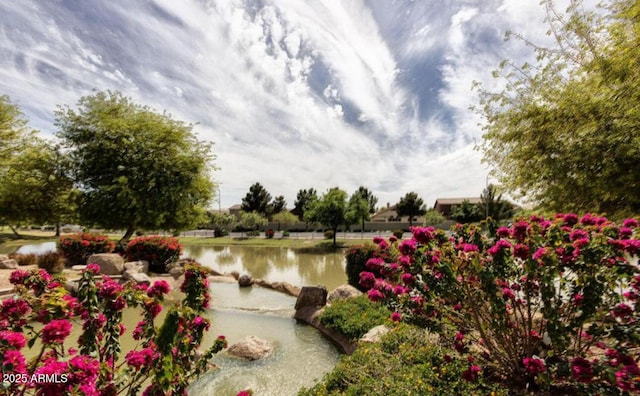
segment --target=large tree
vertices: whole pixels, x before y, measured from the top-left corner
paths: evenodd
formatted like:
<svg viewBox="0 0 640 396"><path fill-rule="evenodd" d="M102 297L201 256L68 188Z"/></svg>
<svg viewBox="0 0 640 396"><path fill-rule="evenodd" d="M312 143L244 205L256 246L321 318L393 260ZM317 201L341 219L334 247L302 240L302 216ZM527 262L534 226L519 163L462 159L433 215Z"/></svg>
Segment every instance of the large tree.
<svg viewBox="0 0 640 396"><path fill-rule="evenodd" d="M57 224L63 220L69 220L73 213L74 197L71 181L66 171L66 161L57 148L49 141L40 138L28 126L28 122L18 106L12 103L7 96L0 96L0 223L9 225L17 237L17 226L26 223L36 223L41 224L50 223Z"/></svg>
<svg viewBox="0 0 640 396"><path fill-rule="evenodd" d="M369 201L356 191L349 199L347 207L346 219L349 224L357 223L361 223L361 232L364 232L365 223L370 217L370 205Z"/></svg>
<svg viewBox="0 0 640 396"><path fill-rule="evenodd" d="M304 215L312 203L318 199L317 193L314 188L307 189L300 189L297 195L292 212L294 214L302 221L303 221L305 217Z"/></svg>
<svg viewBox="0 0 640 396"><path fill-rule="evenodd" d="M481 195L481 209L485 215L485 217L490 217L497 221L513 217L515 206L508 201L502 199L502 194L499 194L496 186L489 184L483 191Z"/></svg>
<svg viewBox="0 0 640 396"><path fill-rule="evenodd" d="M3 170L0 185L0 219L9 226L17 237L17 226L24 223L51 224L56 224L56 234L59 235L59 222L71 220L74 214L76 193L73 189L72 181L66 170L65 163L58 150L45 140L32 136L30 140L23 145L18 153L10 156Z"/></svg>
<svg viewBox="0 0 640 396"><path fill-rule="evenodd" d="M158 113L146 106L140 106L118 92L106 91L81 98L75 110L67 106L61 107L56 113L55 125L59 128L58 136L67 148L74 168L76 181L81 191L79 212L83 222L111 229L126 229L123 240L128 239L136 229L163 229L175 231L187 228L201 223L214 189L209 173L213 168L212 163L211 144L197 139L192 125L175 120L165 113Z"/></svg>
<svg viewBox="0 0 640 396"><path fill-rule="evenodd" d="M333 246L336 247L336 239L338 227L345 224L346 219L347 193L339 188L332 188L319 199L314 202L305 215L305 219L313 222L317 222L330 228L333 232Z"/></svg>
<svg viewBox="0 0 640 396"><path fill-rule="evenodd" d="M275 197L268 207L268 214L270 217L285 210L286 208L286 201L284 197L285 196L280 195L280 196Z"/></svg>
<svg viewBox="0 0 640 396"><path fill-rule="evenodd" d="M413 220L415 216L420 216L426 214L426 207L423 200L419 197L417 193L413 192L409 192L403 197L400 200L396 205L396 212L399 217L408 216L410 225L411 227L413 224Z"/></svg>
<svg viewBox="0 0 640 396"><path fill-rule="evenodd" d="M528 41L537 55L538 63L534 65L518 65L505 61L495 75L503 80L504 89L496 92L480 89L481 111L486 119L483 150L485 161L495 166L494 172L504 186L545 209L553 211L588 211L605 212L614 218L640 213L640 142L640 23L640 2L633 0L608 0L599 12L585 12L579 0L572 0L566 14L557 12L553 0L544 0L550 16L550 31L556 40L556 47L542 48Z"/></svg>
<svg viewBox="0 0 640 396"><path fill-rule="evenodd" d="M354 195L358 195L366 201L368 205L368 209L370 214L374 214L376 211L376 206L378 202L378 198L367 188L361 185L354 193Z"/></svg>
<svg viewBox="0 0 640 396"><path fill-rule="evenodd" d="M271 195L260 183L257 182L250 186L249 191L242 200L241 207L243 212L255 212L259 213L265 217L269 215Z"/></svg>

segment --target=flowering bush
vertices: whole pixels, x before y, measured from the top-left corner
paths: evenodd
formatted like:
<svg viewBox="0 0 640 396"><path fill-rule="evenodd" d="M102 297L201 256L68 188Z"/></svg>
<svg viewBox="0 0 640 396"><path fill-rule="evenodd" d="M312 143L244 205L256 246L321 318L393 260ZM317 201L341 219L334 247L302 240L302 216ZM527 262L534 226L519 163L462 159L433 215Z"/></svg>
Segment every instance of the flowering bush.
<svg viewBox="0 0 640 396"><path fill-rule="evenodd" d="M269 230L265 231L265 237L268 239L272 239L274 237L275 233L273 229L267 229Z"/></svg>
<svg viewBox="0 0 640 396"><path fill-rule="evenodd" d="M195 263L185 266L185 280L181 287L186 296L183 302L170 308L162 325L158 328L153 321L162 309L163 296L170 291L166 281L157 281L152 286L127 284L121 285L105 275L102 280L95 279L100 267L90 263L82 274L77 297L73 297L44 270L14 271L10 280L16 290L15 297L3 301L0 307L0 353L3 373L11 373L10 381L2 383L3 394L20 395L95 395L138 394L144 382L149 383L142 395L184 395L189 383L206 369L210 358L228 345L221 335L204 354L198 352L204 334L211 324L202 315L209 302L207 271ZM141 307L142 319L133 331L133 338L138 341L138 346L127 353L121 361L120 337L127 331L121 323L123 308L128 307ZM70 334L74 326L81 326L82 332L74 348L68 347ZM27 362L22 351L26 346L33 349L36 340L40 340L36 357Z"/></svg>
<svg viewBox="0 0 640 396"><path fill-rule="evenodd" d="M149 236L142 236L134 239L129 242L126 247L125 252L127 259L131 261L140 260L145 260L149 262L149 267L150 271L160 273L166 272L166 266L172 262L177 261L182 251L182 246L175 237Z"/></svg>
<svg viewBox="0 0 640 396"><path fill-rule="evenodd" d="M109 253L113 251L115 246L114 242L110 241L106 235L90 233L76 233L78 234L65 235L60 238L57 245L58 252L66 259L68 265L84 265L88 257L93 254L104 253Z"/></svg>
<svg viewBox="0 0 640 396"><path fill-rule="evenodd" d="M364 282L360 283L360 274L364 271L371 271L373 278L382 275L374 268L368 269L367 264L370 259L375 258L381 259L382 263L386 257L388 260L393 252L385 248L387 242L381 238L377 237L374 240L375 245L371 244L356 245L348 249L345 254L346 264L346 271L348 279L348 283L362 291L367 291L372 287L372 283ZM384 244L381 248L379 244Z"/></svg>
<svg viewBox="0 0 640 396"><path fill-rule="evenodd" d="M351 298L338 300L325 308L319 318L321 324L337 331L351 341L357 341L371 329L388 321L389 317L384 307L373 303L367 300L365 296Z"/></svg>
<svg viewBox="0 0 640 396"><path fill-rule="evenodd" d="M515 222L512 227L496 228L492 237L478 225L457 225L451 237L432 228L413 227L411 239L380 246L383 251L394 244L401 255L374 264L381 277L365 270L361 275L363 282L374 286L367 294L371 300L384 302L395 317L440 332L460 354L469 357L470 362L464 378L474 381L482 374L530 389L559 387L561 383L583 388L592 393L611 393L640 390L640 374L638 348L640 344L640 306L637 302L640 291L640 270L637 259L640 248L638 221L629 218L620 225L588 214L580 218L574 214L559 215L551 221L536 217Z"/></svg>

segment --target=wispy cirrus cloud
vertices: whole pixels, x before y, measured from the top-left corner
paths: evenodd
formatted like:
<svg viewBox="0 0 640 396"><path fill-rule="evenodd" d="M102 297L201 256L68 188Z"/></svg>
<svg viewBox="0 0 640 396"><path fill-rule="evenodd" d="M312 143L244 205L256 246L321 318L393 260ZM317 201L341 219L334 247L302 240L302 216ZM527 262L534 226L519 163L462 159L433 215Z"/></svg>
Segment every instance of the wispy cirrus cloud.
<svg viewBox="0 0 640 396"><path fill-rule="evenodd" d="M147 2L101 1L93 3L24 1L0 3L0 91L19 103L35 127L47 134L54 134L53 113L56 105L74 105L80 97L97 89L116 89L141 103L198 125L194 128L203 139L214 141L220 169L214 176L221 184L223 207L238 203L253 182L260 181L274 195L284 195L291 207L298 189L312 187L322 191L335 185L351 192L362 184L375 192L382 202L394 203L408 191L417 191L430 205L437 196L477 196L484 186L486 170L473 146L481 138L480 119L467 109L477 99L470 86L475 79L492 85L490 71L505 57L524 58L529 53L517 43L502 41L504 31L511 29L536 38L544 35L544 12L535 1L407 1L375 2L363 1L230 0L225 2L156 0Z"/></svg>

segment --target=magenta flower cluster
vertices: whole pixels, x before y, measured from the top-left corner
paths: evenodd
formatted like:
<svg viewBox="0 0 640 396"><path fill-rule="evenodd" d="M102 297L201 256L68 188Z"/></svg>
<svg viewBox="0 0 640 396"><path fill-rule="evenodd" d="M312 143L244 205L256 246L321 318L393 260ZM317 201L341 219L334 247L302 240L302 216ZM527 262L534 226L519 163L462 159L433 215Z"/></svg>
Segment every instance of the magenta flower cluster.
<svg viewBox="0 0 640 396"><path fill-rule="evenodd" d="M628 218L619 225L603 217L587 213L581 217L575 214L558 214L551 221L538 216L518 220L509 227L484 228L480 225L458 225L451 236L431 227L412 227L412 239L384 243L379 237L375 242L378 249L360 274L359 281L371 301L384 303L392 312L392 321L405 321L443 332L452 331L451 346L463 355L474 351L475 358L468 356L471 364L462 376L469 381L476 381L486 366L492 372L519 383L537 386L536 382L572 381L585 384L602 384L625 391L640 390L640 341L635 335L640 332L640 267L632 258L640 253L640 230L637 219ZM598 348L629 352L602 359Z"/></svg>

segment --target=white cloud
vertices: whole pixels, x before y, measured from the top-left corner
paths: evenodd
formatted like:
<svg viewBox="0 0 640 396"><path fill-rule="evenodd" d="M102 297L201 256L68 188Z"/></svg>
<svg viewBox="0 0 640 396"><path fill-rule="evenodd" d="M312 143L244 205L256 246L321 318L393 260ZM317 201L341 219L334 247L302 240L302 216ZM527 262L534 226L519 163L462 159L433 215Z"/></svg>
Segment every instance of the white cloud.
<svg viewBox="0 0 640 396"><path fill-rule="evenodd" d="M217 2L157 0L153 2L97 2L90 7L65 8L65 3L28 1L0 3L0 90L19 102L33 121L33 126L51 135L53 111L58 104L72 105L93 89L118 89L136 101L185 121L198 123L196 130L202 138L213 141L220 170L214 176L222 185L223 207L238 203L253 182L259 181L274 195L284 195L291 207L298 189L313 187L321 192L336 185L352 193L360 184L369 187L384 202L394 203L412 189L422 195L429 206L437 196L477 196L485 185L486 168L480 164L480 153L473 150L473 139L480 139L479 119L467 109L476 100L470 86L473 79L491 83L490 72L504 56L526 54L520 47L500 41L505 29L521 30L535 38L544 30L537 17L545 14L534 3L511 0L440 2L433 7L428 3L371 3L363 1L233 0ZM489 39L500 43L498 48L485 48Z"/></svg>

